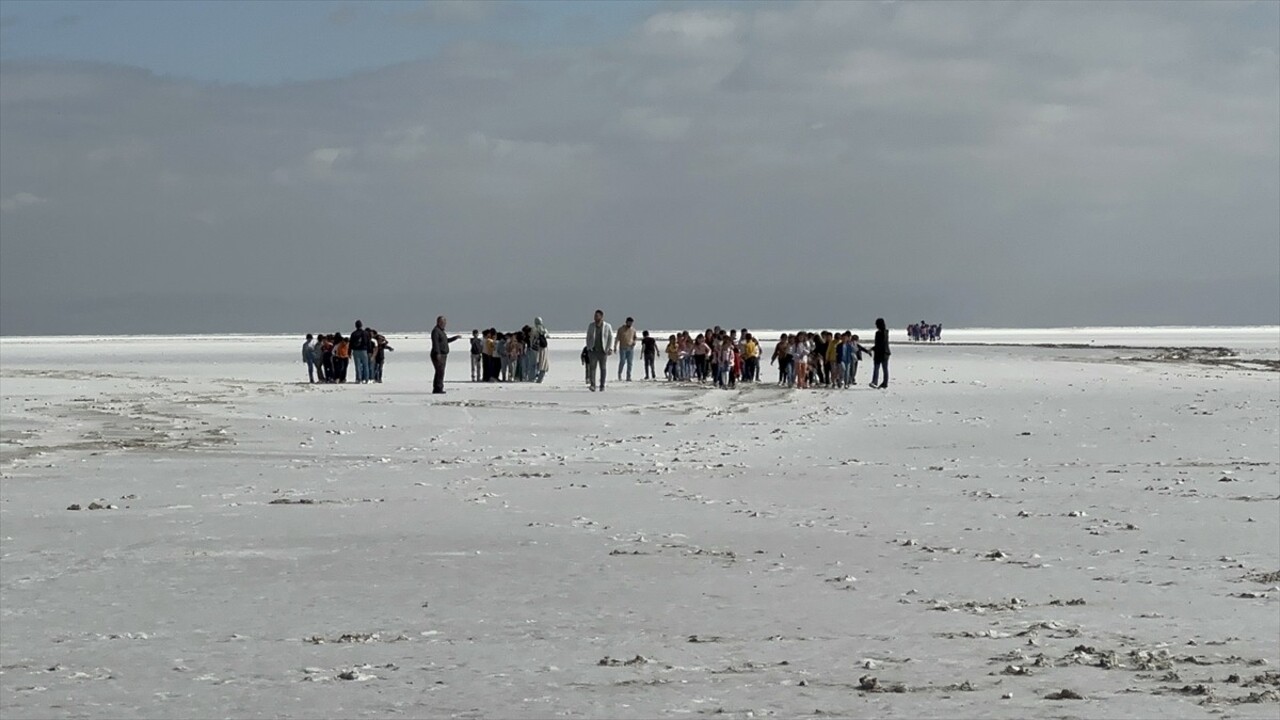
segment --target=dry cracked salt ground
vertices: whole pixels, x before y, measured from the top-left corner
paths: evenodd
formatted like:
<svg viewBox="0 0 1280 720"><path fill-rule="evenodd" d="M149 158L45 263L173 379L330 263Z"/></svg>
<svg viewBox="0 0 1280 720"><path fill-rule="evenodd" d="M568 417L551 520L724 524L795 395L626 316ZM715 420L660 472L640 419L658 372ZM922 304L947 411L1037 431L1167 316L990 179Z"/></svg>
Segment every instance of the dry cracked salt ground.
<svg viewBox="0 0 1280 720"><path fill-rule="evenodd" d="M244 338L231 358L184 339L0 341L0 713L7 717L644 717L693 716L1276 717L1280 702L1280 340L1269 329L1217 338L1212 330L1157 341L1167 349L896 345L892 389L798 392L766 385L719 392L655 383L611 383L604 395L585 393L573 340L559 341L547 385L473 386L456 356L447 397L432 397L421 337L397 340L384 386L300 386L293 338ZM1166 348L1231 346L1232 355ZM1036 341L1075 344L1071 335Z"/></svg>

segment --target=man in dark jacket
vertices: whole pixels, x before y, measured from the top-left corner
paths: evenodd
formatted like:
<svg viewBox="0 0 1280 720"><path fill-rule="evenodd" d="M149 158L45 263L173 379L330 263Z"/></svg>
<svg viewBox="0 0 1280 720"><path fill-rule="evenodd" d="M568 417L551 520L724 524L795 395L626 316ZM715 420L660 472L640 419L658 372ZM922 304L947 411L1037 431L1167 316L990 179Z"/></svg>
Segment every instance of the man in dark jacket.
<svg viewBox="0 0 1280 720"><path fill-rule="evenodd" d="M362 320L355 320L355 328L349 339L349 348L355 367L357 383L365 383L372 379L369 354L370 346L368 333L363 327Z"/></svg>
<svg viewBox="0 0 1280 720"><path fill-rule="evenodd" d="M460 335L448 336L445 330L447 322L445 316L438 316L434 327L431 333L431 344L430 357L434 368L433 389L433 394L446 394L443 386L447 356L449 352L449 344L459 339Z"/></svg>

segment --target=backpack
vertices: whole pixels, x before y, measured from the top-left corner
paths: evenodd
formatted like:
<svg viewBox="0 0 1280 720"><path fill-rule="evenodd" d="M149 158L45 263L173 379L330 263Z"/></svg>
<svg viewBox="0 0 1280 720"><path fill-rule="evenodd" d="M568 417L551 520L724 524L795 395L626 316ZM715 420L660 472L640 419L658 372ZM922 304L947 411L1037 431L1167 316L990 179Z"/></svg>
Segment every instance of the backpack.
<svg viewBox="0 0 1280 720"><path fill-rule="evenodd" d="M544 332L538 334L535 343L537 349L546 349L548 346L547 334Z"/></svg>

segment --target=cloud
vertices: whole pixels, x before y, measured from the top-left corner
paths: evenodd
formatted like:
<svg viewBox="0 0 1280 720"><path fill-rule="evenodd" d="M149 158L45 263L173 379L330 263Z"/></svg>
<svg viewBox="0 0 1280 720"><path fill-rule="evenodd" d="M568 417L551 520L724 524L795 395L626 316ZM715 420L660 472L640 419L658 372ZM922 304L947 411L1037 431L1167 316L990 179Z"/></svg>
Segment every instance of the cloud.
<svg viewBox="0 0 1280 720"><path fill-rule="evenodd" d="M59 326L76 306L111 307L116 277L156 263L163 271L131 280L137 317L200 331L211 315L180 315L193 295L256 298L261 314L226 317L227 329L272 329L332 320L329 309L349 301L385 317L380 326L416 327L424 307L438 307L466 326L520 321L535 306L557 327L577 327L580 313L609 301L648 324L848 325L864 316L936 318L950 325L1280 322L1280 69L1280 5L789 3L656 9L621 38L595 45L529 48L472 41L450 45L432 57L331 80L257 88L189 82L130 68L81 64L0 62L0 184L7 192L57 187L57 202L36 213L6 207L0 253L0 333ZM377 281L316 307L290 305L291 298L356 267L370 267Z"/></svg>
<svg viewBox="0 0 1280 720"><path fill-rule="evenodd" d="M47 199L35 195L27 192L21 192L6 198L0 199L0 212L6 213L15 211L25 207L41 204L47 202Z"/></svg>
<svg viewBox="0 0 1280 720"><path fill-rule="evenodd" d="M332 24L341 26L350 24L356 21L359 16L359 10L354 4L341 4L330 12L327 16L327 20Z"/></svg>
<svg viewBox="0 0 1280 720"><path fill-rule="evenodd" d="M692 119L685 116L669 115L650 107L633 107L623 109L619 118L621 129L642 138L658 141L678 141L686 137L692 125Z"/></svg>
<svg viewBox="0 0 1280 720"><path fill-rule="evenodd" d="M473 0L429 0L413 10L398 14L399 21L412 24L478 24L491 19L498 13L502 5L497 2L480 2Z"/></svg>

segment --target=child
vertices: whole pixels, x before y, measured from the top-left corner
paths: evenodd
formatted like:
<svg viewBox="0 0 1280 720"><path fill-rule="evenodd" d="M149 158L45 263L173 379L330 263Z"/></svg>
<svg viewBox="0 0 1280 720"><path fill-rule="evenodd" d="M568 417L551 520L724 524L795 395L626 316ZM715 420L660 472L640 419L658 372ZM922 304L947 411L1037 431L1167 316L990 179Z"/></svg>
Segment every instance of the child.
<svg viewBox="0 0 1280 720"><path fill-rule="evenodd" d="M813 348L805 332L796 333L796 338L792 347L792 360L794 367L795 386L800 389L807 389L809 382L809 366L810 358Z"/></svg>
<svg viewBox="0 0 1280 720"><path fill-rule="evenodd" d="M836 348L836 366L833 385L838 388L849 388L849 369L851 361L852 349L851 333L847 331L839 336Z"/></svg>
<svg viewBox="0 0 1280 720"><path fill-rule="evenodd" d="M849 372L847 382L847 386L852 387L856 380L856 372L860 356L864 354L870 355L872 353L859 343L859 335L853 334L850 339L851 349L851 358Z"/></svg>
<svg viewBox="0 0 1280 720"><path fill-rule="evenodd" d="M675 335L670 335L666 349L667 363L663 373L668 381L678 380L679 345Z"/></svg>

